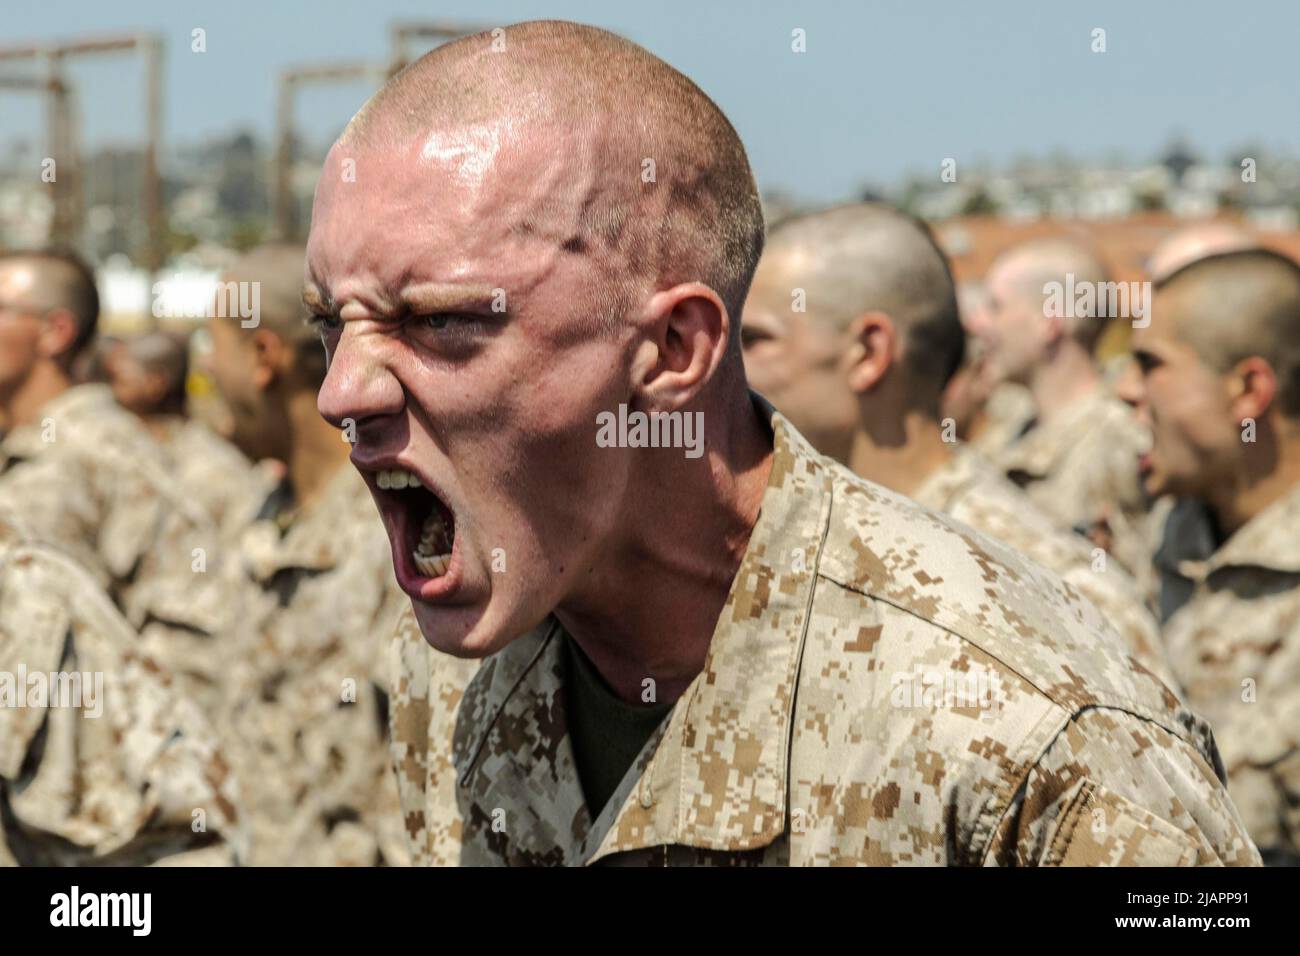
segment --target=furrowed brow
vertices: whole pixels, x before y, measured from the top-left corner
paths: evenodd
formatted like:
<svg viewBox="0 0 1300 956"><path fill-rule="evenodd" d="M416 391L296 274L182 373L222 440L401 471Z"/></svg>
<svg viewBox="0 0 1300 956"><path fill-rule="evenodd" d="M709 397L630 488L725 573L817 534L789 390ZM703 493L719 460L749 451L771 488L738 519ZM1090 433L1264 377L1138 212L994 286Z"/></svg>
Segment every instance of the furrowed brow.
<svg viewBox="0 0 1300 956"><path fill-rule="evenodd" d="M407 285L398 296L398 301L410 312L416 314L431 314L461 310L482 309L491 306L498 294L497 290L486 286L472 285L461 286L431 283Z"/></svg>
<svg viewBox="0 0 1300 956"><path fill-rule="evenodd" d="M302 298L304 305L310 310L317 312L327 312L332 310L332 303L328 302L326 298L315 284L309 284L304 287Z"/></svg>

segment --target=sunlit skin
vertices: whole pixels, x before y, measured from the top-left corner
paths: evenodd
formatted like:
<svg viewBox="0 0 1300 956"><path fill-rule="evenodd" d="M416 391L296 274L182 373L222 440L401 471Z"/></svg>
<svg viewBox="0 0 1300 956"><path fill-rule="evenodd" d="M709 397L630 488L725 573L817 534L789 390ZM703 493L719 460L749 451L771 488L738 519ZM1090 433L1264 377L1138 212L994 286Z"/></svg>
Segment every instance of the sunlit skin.
<svg viewBox="0 0 1300 956"><path fill-rule="evenodd" d="M978 334L987 342L991 371L998 380L1028 385L1033 371L1041 361L1059 331L1043 313L1043 299L1023 294L1021 271L1014 262L1001 264L990 272L987 284L988 295L983 309L979 315Z"/></svg>
<svg viewBox="0 0 1300 956"><path fill-rule="evenodd" d="M331 365L318 399L320 413L340 428L356 428L352 461L370 485L390 534L398 582L410 596L423 633L436 648L465 657L493 653L554 611L618 693L633 699L647 675L658 680L660 699L672 699L701 668L708 641L755 517L771 456L740 379L724 390L719 384L731 319L715 291L697 282L656 289L634 282L628 317L609 332L593 332L609 281L605 250L565 251L561 241L596 173L579 165L580 148L553 149L560 130L504 120L483 128L437 128L392 150L331 150L318 188L309 243L305 303L316 314ZM404 468L418 475L455 516L455 543L450 569L435 579L414 572L397 515L376 485L379 468ZM596 415L622 404L645 411L704 410L707 449L703 459L686 460L679 449L621 449L596 446ZM536 230L518 228L544 204L551 211ZM345 159L356 159L357 183L343 181ZM505 312L493 312L496 288L505 291Z"/></svg>
<svg viewBox="0 0 1300 956"><path fill-rule="evenodd" d="M794 290L801 288L811 253L796 249L770 250L760 262L743 315L742 335L747 379L752 387L771 401L821 452L846 462L859 418L858 401L847 385L852 361L852 336L811 314L805 301L803 312L795 309Z"/></svg>
<svg viewBox="0 0 1300 956"><path fill-rule="evenodd" d="M1250 456L1271 438L1271 424L1266 419L1276 387L1272 372L1261 358L1248 358L1222 374L1207 364L1181 333L1185 304L1183 292L1175 286L1155 293L1149 327L1134 329L1131 347L1135 360L1120 383L1119 394L1134 407L1140 421L1152 431L1152 446L1138 463L1145 489L1151 495L1171 494L1202 499L1213 505L1226 531L1243 522L1242 498L1255 481ZM1256 443L1243 442L1243 421L1255 418L1259 432Z"/></svg>
<svg viewBox="0 0 1300 956"><path fill-rule="evenodd" d="M857 474L907 494L950 457L950 448L943 442L937 419L910 401L909 384L901 362L903 345L895 322L884 312L867 311L843 324L818 315L814 302L803 311L792 310L791 290L807 286L806 272L816 253L807 248L777 241L761 259L744 313L742 330L746 375L752 386L770 399L821 452L845 464Z"/></svg>
<svg viewBox="0 0 1300 956"><path fill-rule="evenodd" d="M12 428L32 423L43 406L73 385L62 358L77 338L76 319L65 310L48 308L34 300L39 296L37 271L35 265L20 259L0 263L0 428Z"/></svg>
<svg viewBox="0 0 1300 956"><path fill-rule="evenodd" d="M259 334L241 328L237 319L213 317L207 323L212 345L207 361L209 371L230 412L233 428L231 439L251 460L286 457L289 428L282 410L269 400L267 393L275 374L274 366L267 361L267 346L274 348L277 340L263 331Z"/></svg>
<svg viewBox="0 0 1300 956"><path fill-rule="evenodd" d="M1035 269L1033 249L1019 249L1005 254L994 263L986 280L988 296L986 306L978 316L979 333L987 347L988 371L993 382L1008 381L1028 387L1033 395L1040 423L1050 422L1077 400L1095 391L1101 384L1101 377L1089 352L1069 335L1062 318L1044 313L1045 296L1040 283L1032 279Z"/></svg>
<svg viewBox="0 0 1300 956"><path fill-rule="evenodd" d="M346 468L349 448L337 431L321 418L317 410L315 381L297 367L295 344L266 326L245 330L237 318L215 317L207 322L212 346L205 362L230 413L232 424L231 440L250 460L266 462L284 473L295 509L309 508L322 497L341 468ZM240 281L238 276L226 276L225 281Z"/></svg>

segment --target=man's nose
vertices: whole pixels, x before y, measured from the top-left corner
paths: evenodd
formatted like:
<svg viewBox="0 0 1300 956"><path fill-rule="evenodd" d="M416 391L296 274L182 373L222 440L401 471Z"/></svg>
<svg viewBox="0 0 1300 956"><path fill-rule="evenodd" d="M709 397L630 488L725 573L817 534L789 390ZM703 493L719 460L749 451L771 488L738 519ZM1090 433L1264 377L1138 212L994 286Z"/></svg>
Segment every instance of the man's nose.
<svg viewBox="0 0 1300 956"><path fill-rule="evenodd" d="M1125 359L1122 370L1116 382L1116 394L1123 401L1135 408L1139 405L1142 397L1142 388L1141 373L1135 360L1130 356Z"/></svg>
<svg viewBox="0 0 1300 956"><path fill-rule="evenodd" d="M1133 409L1138 420L1145 425L1150 424L1146 409L1146 401L1145 384L1142 371L1135 359L1130 356L1116 382L1115 391L1117 396Z"/></svg>
<svg viewBox="0 0 1300 956"><path fill-rule="evenodd" d="M404 406L405 397L403 388L386 363L384 348L387 340L382 334L361 328L363 323L347 322L344 326L331 356L325 378L318 393L318 410L325 419L340 429L359 426L367 420L400 413Z"/></svg>

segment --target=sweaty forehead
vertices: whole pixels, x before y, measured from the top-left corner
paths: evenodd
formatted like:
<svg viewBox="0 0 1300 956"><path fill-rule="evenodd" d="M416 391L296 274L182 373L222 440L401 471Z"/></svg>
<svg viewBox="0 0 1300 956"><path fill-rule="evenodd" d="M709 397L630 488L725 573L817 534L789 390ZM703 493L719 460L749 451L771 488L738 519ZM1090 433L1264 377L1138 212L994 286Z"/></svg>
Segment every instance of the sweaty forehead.
<svg viewBox="0 0 1300 956"><path fill-rule="evenodd" d="M574 165L572 143L560 151L543 130L500 123L443 125L419 132L392 147L352 149L341 143L331 151L317 193L307 257L308 284L327 285L343 277L366 273L389 285L407 282L486 282L504 286L522 280L548 249L563 242L596 186L594 172Z"/></svg>

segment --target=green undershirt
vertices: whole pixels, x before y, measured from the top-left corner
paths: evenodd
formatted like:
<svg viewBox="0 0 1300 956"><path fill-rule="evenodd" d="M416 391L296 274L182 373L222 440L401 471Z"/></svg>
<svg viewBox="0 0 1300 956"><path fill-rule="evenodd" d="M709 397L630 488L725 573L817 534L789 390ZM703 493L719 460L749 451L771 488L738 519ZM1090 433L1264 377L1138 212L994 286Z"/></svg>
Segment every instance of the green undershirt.
<svg viewBox="0 0 1300 956"><path fill-rule="evenodd" d="M567 729L573 749L577 772L589 813L593 820L598 816L649 739L672 707L672 703L628 704L617 696L574 640L564 632L564 680Z"/></svg>

